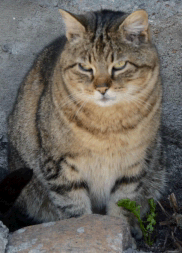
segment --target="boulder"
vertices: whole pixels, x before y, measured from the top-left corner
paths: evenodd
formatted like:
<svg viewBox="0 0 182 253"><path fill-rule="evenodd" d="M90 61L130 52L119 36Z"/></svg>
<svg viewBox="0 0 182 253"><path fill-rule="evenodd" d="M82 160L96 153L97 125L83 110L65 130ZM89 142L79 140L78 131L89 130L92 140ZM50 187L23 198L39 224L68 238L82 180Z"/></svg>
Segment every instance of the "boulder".
<svg viewBox="0 0 182 253"><path fill-rule="evenodd" d="M94 214L90 215L85 215L79 218L72 218L56 222L52 222L26 227L18 230L11 234L6 252L9 253L57 253L72 252L76 253L85 252L89 253L100 252L122 252L126 249L132 246L132 239L129 228L125 221L120 218Z"/></svg>
<svg viewBox="0 0 182 253"><path fill-rule="evenodd" d="M4 253L7 245L8 243L8 235L9 231L7 227L0 221L0 253Z"/></svg>

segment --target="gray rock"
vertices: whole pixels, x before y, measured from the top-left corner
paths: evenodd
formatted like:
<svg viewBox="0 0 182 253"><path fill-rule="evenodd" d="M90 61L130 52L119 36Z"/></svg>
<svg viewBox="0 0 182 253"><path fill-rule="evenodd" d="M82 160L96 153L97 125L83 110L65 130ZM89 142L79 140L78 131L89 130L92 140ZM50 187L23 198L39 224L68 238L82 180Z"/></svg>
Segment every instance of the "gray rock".
<svg viewBox="0 0 182 253"><path fill-rule="evenodd" d="M0 251L1 253L5 253L6 247L8 243L8 237L9 231L7 227L0 221Z"/></svg>
<svg viewBox="0 0 182 253"><path fill-rule="evenodd" d="M131 246L132 239L128 225L121 218L98 215L86 215L79 218L73 218L56 222L47 223L28 227L18 230L11 235L6 253L13 253L17 252L28 253L48 253L52 252L56 253L63 252L70 252L77 253L81 252L85 253L102 252L108 253L113 252L121 252Z"/></svg>

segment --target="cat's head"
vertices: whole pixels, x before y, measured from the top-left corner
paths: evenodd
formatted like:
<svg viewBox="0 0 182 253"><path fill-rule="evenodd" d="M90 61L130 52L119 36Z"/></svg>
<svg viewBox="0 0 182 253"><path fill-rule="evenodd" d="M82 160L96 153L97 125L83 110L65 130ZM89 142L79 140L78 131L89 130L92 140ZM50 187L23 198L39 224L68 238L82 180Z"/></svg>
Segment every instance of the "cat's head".
<svg viewBox="0 0 182 253"><path fill-rule="evenodd" d="M155 47L151 42L151 38L147 13L143 10L136 11L129 15L122 12L117 12L105 10L98 12L91 12L84 15L74 15L61 9L60 12L66 24L66 32L67 42L61 57L62 64L62 73L64 82L70 92L75 100L82 101L89 103L93 103L102 107L108 106L112 106L119 103L135 100L145 88L149 90L148 86L152 78L157 79L159 72L158 56Z"/></svg>

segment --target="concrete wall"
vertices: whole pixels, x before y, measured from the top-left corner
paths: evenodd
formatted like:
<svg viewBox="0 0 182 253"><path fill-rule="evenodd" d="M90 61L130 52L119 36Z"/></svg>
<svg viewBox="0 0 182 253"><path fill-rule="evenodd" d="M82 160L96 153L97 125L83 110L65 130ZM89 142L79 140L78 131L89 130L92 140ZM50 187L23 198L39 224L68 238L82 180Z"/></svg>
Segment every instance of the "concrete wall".
<svg viewBox="0 0 182 253"><path fill-rule="evenodd" d="M12 108L17 92L19 86L24 76L30 67L37 53L47 44L64 32L64 26L59 13L57 9L62 8L74 13L81 13L85 11L96 10L103 8L131 12L141 8L147 10L153 33L153 40L156 44L160 55L164 91L163 112L164 134L168 160L167 164L171 182L175 183L177 180L181 180L182 158L181 152L182 142L182 50L182 0L176 0L171 1L161 0L68 0L0 0L0 98L0 178L3 177L7 167L6 155L7 141L6 134L7 130L6 123L6 118Z"/></svg>

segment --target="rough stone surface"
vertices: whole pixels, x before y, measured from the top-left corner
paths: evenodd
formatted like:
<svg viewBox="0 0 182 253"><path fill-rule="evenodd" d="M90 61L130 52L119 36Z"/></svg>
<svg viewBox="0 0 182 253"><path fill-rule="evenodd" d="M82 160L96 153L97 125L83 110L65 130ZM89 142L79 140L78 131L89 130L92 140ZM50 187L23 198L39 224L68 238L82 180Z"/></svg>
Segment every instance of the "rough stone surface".
<svg viewBox="0 0 182 253"><path fill-rule="evenodd" d="M115 217L103 216L94 214L96 215L86 215L79 218L72 218L67 220L63 220L58 222L52 222L28 227L18 230L11 235L6 253L13 253L17 252L24 253L51 253L49 252L60 253L68 252L79 253L81 252L86 253L93 253L102 252L106 253L117 252L123 252L123 249L127 249L130 245L131 248L131 237L128 226L122 220Z"/></svg>
<svg viewBox="0 0 182 253"><path fill-rule="evenodd" d="M0 253L5 253L5 250L8 243L8 235L9 231L7 227L0 221Z"/></svg>

